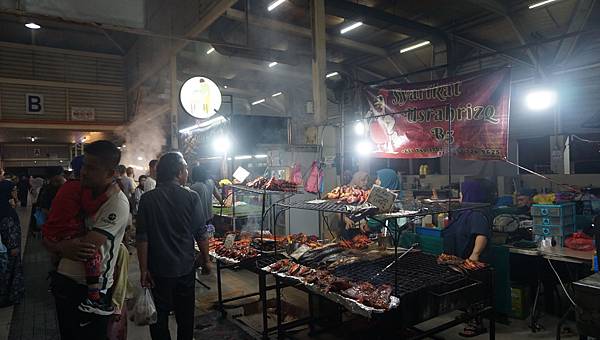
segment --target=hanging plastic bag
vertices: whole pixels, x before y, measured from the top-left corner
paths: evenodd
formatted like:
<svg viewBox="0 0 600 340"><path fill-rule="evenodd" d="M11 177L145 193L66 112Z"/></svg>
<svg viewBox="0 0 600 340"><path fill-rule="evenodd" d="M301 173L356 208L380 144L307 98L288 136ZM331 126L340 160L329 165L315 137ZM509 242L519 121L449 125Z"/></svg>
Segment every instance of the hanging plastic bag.
<svg viewBox="0 0 600 340"><path fill-rule="evenodd" d="M136 325L140 326L153 324L157 322L157 312L151 293L150 289L144 287L144 293L140 294L138 298L134 308L133 319Z"/></svg>
<svg viewBox="0 0 600 340"><path fill-rule="evenodd" d="M301 168L300 164L296 163L295 163L292 169L292 171L291 182L297 184L297 185L301 185L303 182Z"/></svg>
<svg viewBox="0 0 600 340"><path fill-rule="evenodd" d="M323 171L321 170L317 161L313 161L305 186L305 191L310 193L314 193L316 194L320 192L322 188L323 183L322 182L323 175Z"/></svg>

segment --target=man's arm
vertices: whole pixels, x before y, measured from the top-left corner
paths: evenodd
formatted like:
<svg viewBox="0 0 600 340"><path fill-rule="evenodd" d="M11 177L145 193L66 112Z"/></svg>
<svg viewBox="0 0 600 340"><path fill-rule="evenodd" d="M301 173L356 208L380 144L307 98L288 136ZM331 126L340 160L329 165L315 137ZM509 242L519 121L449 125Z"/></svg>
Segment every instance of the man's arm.
<svg viewBox="0 0 600 340"><path fill-rule="evenodd" d="M482 235L477 235L475 239L474 246L472 253L469 258L470 260L475 261L479 261L479 258L482 253L486 247L487 245L488 239L486 236Z"/></svg>
<svg viewBox="0 0 600 340"><path fill-rule="evenodd" d="M142 195L139 203L138 212L136 223L136 243L137 253L140 271L140 279L142 287L153 287L154 285L151 275L148 269L148 245L147 224L148 218L147 214L148 210L147 202L147 196Z"/></svg>

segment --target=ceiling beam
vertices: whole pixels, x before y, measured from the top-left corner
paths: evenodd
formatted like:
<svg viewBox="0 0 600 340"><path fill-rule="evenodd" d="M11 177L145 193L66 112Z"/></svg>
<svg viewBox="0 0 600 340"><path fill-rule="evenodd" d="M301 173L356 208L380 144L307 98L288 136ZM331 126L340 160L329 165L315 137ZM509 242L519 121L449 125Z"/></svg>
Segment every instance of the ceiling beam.
<svg viewBox="0 0 600 340"><path fill-rule="evenodd" d="M128 92L133 92L147 80L158 72L168 64L171 56L176 54L188 45L189 41L185 40L176 40L170 47L164 46L169 49L168 53L159 54L149 67L141 73L141 76L129 87ZM237 0L221 0L216 2L210 9L203 14L197 23L192 26L184 36L186 38L191 39L195 38L203 32L219 18L223 13L237 2ZM143 43L144 42L137 42L143 44Z"/></svg>
<svg viewBox="0 0 600 340"><path fill-rule="evenodd" d="M249 15L248 17L250 24L259 27L287 33L311 39L311 29L267 18L260 17L253 15ZM333 35L327 33L326 38L328 43L348 49L381 57L388 57L387 51L383 48L372 45ZM246 18L245 12L231 8L226 11L224 16L229 19L241 22L245 22Z"/></svg>
<svg viewBox="0 0 600 340"><path fill-rule="evenodd" d="M577 5L574 7L567 31L567 33L582 30L586 24L593 9L595 4L595 0L578 0ZM558 64L569 60L569 58L573 51L578 40L578 36L562 40L561 40L553 61L553 64Z"/></svg>

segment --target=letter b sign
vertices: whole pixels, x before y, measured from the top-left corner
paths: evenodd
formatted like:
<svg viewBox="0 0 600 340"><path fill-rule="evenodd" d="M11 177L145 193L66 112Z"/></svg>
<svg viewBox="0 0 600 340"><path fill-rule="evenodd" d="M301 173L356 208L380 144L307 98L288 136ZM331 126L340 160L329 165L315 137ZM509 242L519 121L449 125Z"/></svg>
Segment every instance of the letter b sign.
<svg viewBox="0 0 600 340"><path fill-rule="evenodd" d="M44 112L44 100L43 95L39 94L26 94L26 113L29 114L43 114Z"/></svg>

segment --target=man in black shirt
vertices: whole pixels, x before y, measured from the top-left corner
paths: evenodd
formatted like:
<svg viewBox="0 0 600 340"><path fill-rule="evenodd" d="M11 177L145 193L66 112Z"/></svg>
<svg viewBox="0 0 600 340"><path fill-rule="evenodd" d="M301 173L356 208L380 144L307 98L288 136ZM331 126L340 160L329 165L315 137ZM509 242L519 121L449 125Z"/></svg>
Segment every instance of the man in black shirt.
<svg viewBox="0 0 600 340"><path fill-rule="evenodd" d="M194 238L204 256L208 254L208 244L203 205L198 194L183 186L187 181L188 174L187 165L182 155L177 152L169 152L161 157L157 166L157 188L143 194L139 204L137 219L137 245L142 287L151 287L157 310L157 323L150 326L152 339L157 340L170 339L168 324L168 316L170 311L174 310L177 323L177 340L191 340L193 336L195 290L194 253Z"/></svg>

